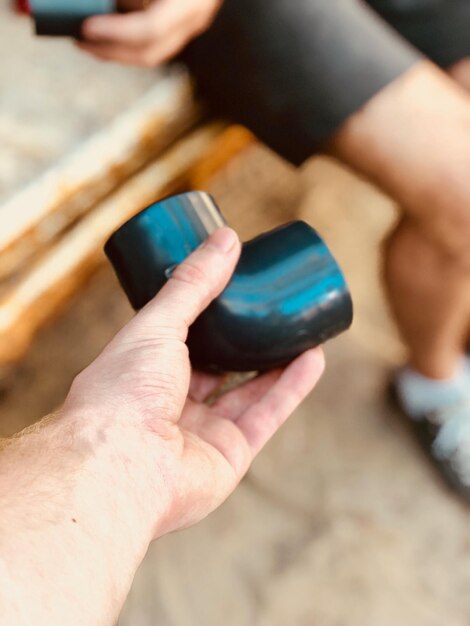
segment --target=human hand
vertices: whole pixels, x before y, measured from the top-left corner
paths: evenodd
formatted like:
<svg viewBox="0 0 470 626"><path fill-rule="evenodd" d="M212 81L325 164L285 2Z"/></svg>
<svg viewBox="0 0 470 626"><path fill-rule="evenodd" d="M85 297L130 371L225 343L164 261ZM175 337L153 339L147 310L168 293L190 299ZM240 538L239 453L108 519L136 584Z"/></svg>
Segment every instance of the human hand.
<svg viewBox="0 0 470 626"><path fill-rule="evenodd" d="M131 423L151 441L151 452L155 461L151 491L155 491L158 501L167 503L154 526L153 537L196 523L220 505L236 487L257 454L314 386L323 371L323 356L320 349L307 352L283 370L270 372L224 395L209 407L203 401L220 385L220 377L192 372L185 343L189 326L227 284L239 257L240 245L235 233L227 228L221 228L177 268L163 289L114 339L94 362L76 378L64 408L74 413L111 416L111 420Z"/></svg>
<svg viewBox="0 0 470 626"><path fill-rule="evenodd" d="M80 48L102 59L150 67L155 67L170 59L183 49L188 42L209 27L222 3L222 0L154 0L146 9L125 14L117 14L91 17L84 23L82 33L85 41L78 43Z"/></svg>

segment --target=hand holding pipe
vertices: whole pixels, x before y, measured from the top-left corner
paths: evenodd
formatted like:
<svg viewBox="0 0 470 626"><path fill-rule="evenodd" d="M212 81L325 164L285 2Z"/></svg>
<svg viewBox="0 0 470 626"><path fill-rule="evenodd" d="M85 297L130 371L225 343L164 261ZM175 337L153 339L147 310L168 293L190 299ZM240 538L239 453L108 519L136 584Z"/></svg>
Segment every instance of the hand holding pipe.
<svg viewBox="0 0 470 626"><path fill-rule="evenodd" d="M94 15L113 13L118 11L125 12L144 8L146 0L30 0L30 9L35 25L36 35L61 36L68 36L80 38L82 25L85 19Z"/></svg>
<svg viewBox="0 0 470 626"><path fill-rule="evenodd" d="M224 291L192 325L187 341L192 365L198 369L217 371L262 371L284 366L304 351L319 345L350 327L353 315L352 300L342 273L327 247L316 232L304 222L296 221L277 228L244 244L239 262L231 281ZM226 223L211 196L201 192L189 192L160 201L139 213L113 234L106 244L105 251L133 307L138 310L155 296L171 275L172 271L216 229Z"/></svg>

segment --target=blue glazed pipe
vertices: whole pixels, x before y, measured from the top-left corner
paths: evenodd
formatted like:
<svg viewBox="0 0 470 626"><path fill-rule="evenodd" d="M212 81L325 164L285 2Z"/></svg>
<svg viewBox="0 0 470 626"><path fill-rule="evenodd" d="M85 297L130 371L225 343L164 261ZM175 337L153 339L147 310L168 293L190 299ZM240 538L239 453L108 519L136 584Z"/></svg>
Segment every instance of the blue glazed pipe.
<svg viewBox="0 0 470 626"><path fill-rule="evenodd" d="M189 352L193 366L199 369L218 371L261 371L283 366L308 349L319 345L349 328L353 315L352 300L342 273L327 247L317 233L304 222L296 221L280 227L244 244L240 260L228 286L191 327L188 339ZM217 228L226 224L213 199L206 193L191 192L163 200L149 207L130 220L110 237L104 249L133 307L139 310L162 288L173 270Z"/></svg>
<svg viewBox="0 0 470 626"><path fill-rule="evenodd" d="M35 24L36 34L40 35L57 36L69 36L79 38L84 20L88 17L99 14L112 13L116 11L116 0L30 0L31 11Z"/></svg>

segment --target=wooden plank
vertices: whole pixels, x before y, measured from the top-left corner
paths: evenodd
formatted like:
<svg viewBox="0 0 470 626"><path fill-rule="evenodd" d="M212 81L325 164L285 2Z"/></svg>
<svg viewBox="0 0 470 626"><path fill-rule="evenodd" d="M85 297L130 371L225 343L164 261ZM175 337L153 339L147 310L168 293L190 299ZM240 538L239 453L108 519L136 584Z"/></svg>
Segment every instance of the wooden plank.
<svg viewBox="0 0 470 626"><path fill-rule="evenodd" d="M238 125L231 125L216 141L213 150L200 159L191 171L191 184L192 188L203 189L209 185L211 180L223 170L226 164L245 150L256 143L256 138L249 130L242 126Z"/></svg>
<svg viewBox="0 0 470 626"><path fill-rule="evenodd" d="M159 154L194 123L199 114L193 99L187 77L183 72L174 72L162 80L129 110L116 118L114 122L86 142L76 151L0 207L0 280L13 275L44 247L48 245L93 206L152 158Z"/></svg>
<svg viewBox="0 0 470 626"><path fill-rule="evenodd" d="M133 176L125 184L97 206L70 230L33 265L0 300L0 365L8 364L20 358L27 348L35 332L46 322L56 315L83 283L104 260L102 247L109 235L124 222L141 209L167 193L173 191L190 177L191 168L216 145L223 153L224 145L218 139L223 129L222 125L212 124L195 131L187 137L181 140L164 155ZM233 155L230 150L226 156Z"/></svg>

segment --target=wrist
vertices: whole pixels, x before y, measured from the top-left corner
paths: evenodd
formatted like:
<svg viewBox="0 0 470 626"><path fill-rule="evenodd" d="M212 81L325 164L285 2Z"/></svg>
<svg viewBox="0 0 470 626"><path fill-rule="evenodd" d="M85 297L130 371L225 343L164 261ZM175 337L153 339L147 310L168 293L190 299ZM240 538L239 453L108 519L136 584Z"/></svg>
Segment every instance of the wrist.
<svg viewBox="0 0 470 626"><path fill-rule="evenodd" d="M135 420L124 410L111 412L99 406L76 409L69 407L61 412L59 420L72 434L71 439L78 454L82 456L86 472L93 475L96 492L88 494L91 507L94 499L103 498L107 501L112 515L119 515L125 529L141 540L145 550L153 538L158 534L170 507L170 498L162 467L162 447L159 442L145 427L140 420Z"/></svg>
<svg viewBox="0 0 470 626"><path fill-rule="evenodd" d="M58 624L68 620L74 624L90 623L90 616L97 616L93 623L112 623L121 607L127 594L133 577L168 508L167 493L158 471L158 451L143 431L128 423L120 415L113 416L98 410L91 411L69 407L8 441L0 456L0 496L3 513L0 522L0 537L2 545L2 559L9 571L6 590L0 599L7 604L8 623L20 623L16 613L25 611L35 624ZM57 589L54 602L44 601L51 588ZM24 593L23 589L28 589L26 605Z"/></svg>

